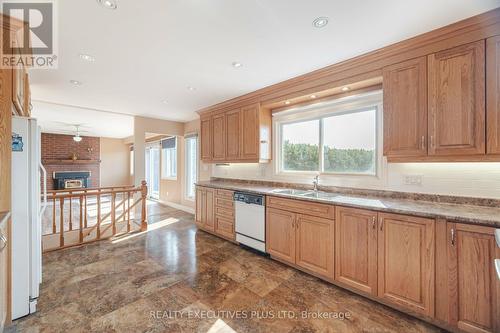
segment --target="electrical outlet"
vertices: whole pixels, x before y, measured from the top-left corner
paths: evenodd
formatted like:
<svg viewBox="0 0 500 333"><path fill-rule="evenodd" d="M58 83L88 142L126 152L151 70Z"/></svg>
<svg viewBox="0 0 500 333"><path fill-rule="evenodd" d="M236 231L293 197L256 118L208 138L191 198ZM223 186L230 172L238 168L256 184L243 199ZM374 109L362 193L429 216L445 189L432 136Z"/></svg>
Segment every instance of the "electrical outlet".
<svg viewBox="0 0 500 333"><path fill-rule="evenodd" d="M403 175L403 183L406 185L412 185L421 186L422 184L422 175Z"/></svg>

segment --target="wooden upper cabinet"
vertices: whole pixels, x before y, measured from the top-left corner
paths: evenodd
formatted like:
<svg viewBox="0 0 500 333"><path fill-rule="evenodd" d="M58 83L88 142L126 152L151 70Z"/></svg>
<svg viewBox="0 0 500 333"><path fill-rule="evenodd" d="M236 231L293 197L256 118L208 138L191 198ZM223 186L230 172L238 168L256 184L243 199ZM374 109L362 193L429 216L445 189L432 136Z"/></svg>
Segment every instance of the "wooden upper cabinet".
<svg viewBox="0 0 500 333"><path fill-rule="evenodd" d="M226 156L226 120L224 114L214 115L212 119L213 143L213 152L212 159L215 161L221 161L225 160Z"/></svg>
<svg viewBox="0 0 500 333"><path fill-rule="evenodd" d="M434 307L435 237L435 220L392 214L379 213L378 250L378 296L385 300L407 308L414 312L433 317L434 313Z"/></svg>
<svg viewBox="0 0 500 333"><path fill-rule="evenodd" d="M296 249L295 248L296 236L295 232L296 214L289 212L271 208L266 208L266 252L278 259L294 264L295 260Z"/></svg>
<svg viewBox="0 0 500 333"><path fill-rule="evenodd" d="M212 137L213 139L212 132L212 120L210 116L205 118L201 118L201 122L200 126L201 130L201 139L200 137L201 145L201 159L205 161L212 161L212 150L213 144Z"/></svg>
<svg viewBox="0 0 500 333"><path fill-rule="evenodd" d="M257 104L252 106L241 108L241 130L242 134L241 147L241 158L246 159L259 160L260 130L260 125L259 118L260 108Z"/></svg>
<svg viewBox="0 0 500 333"><path fill-rule="evenodd" d="M448 286L450 294L450 318L451 324L466 332L500 332L500 281L496 275L494 264L494 258L500 258L500 251L496 245L494 235L494 228L470 225L448 223L450 234L449 248L448 252L449 260L449 281Z"/></svg>
<svg viewBox="0 0 500 333"><path fill-rule="evenodd" d="M423 156L427 156L427 61L426 56L383 68L384 114L384 155L391 157L400 157Z"/></svg>
<svg viewBox="0 0 500 333"><path fill-rule="evenodd" d="M378 231L377 213L372 211L341 207L336 207L335 232L335 280L368 294L377 295L377 229Z"/></svg>
<svg viewBox="0 0 500 333"><path fill-rule="evenodd" d="M331 279L334 279L334 259L333 255L334 247L334 221L317 217L298 214L296 220L295 226L296 230L296 264L308 270Z"/></svg>
<svg viewBox="0 0 500 333"><path fill-rule="evenodd" d="M428 56L429 100L429 155L470 155L485 154L485 44L483 40L436 53Z"/></svg>
<svg viewBox="0 0 500 333"><path fill-rule="evenodd" d="M500 35L487 40L486 50L487 54L486 56L487 72L486 82L487 90L487 154L500 154Z"/></svg>
<svg viewBox="0 0 500 333"><path fill-rule="evenodd" d="M238 109L226 113L226 158L229 160L235 160L239 159L240 155L240 133L241 133L240 129L241 125L240 116L240 110Z"/></svg>

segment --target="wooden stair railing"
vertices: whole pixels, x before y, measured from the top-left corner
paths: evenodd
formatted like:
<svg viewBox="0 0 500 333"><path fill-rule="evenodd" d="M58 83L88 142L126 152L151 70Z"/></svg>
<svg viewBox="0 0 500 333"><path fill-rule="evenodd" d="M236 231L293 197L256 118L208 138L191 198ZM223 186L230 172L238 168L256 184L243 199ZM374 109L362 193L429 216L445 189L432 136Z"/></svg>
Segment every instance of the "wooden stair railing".
<svg viewBox="0 0 500 333"><path fill-rule="evenodd" d="M146 181L142 181L138 188L131 185L110 187L57 190L48 192L48 202L53 205L52 209L47 210L45 215L42 219L42 247L45 252L101 240L134 232L147 231L146 209L147 187ZM75 212L78 217L76 225L74 221L74 205L79 205ZM137 206L141 203L141 210Z"/></svg>

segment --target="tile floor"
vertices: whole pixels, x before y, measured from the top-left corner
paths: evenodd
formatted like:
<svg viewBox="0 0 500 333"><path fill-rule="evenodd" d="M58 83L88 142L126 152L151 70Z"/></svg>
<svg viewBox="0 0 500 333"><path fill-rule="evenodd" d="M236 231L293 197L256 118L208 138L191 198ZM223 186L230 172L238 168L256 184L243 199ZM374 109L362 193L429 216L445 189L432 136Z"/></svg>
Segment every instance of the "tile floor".
<svg viewBox="0 0 500 333"><path fill-rule="evenodd" d="M441 332L438 328L329 284L196 229L191 214L157 204L148 205L150 225L148 232L110 241L106 241L44 254L43 281L39 303L39 312L15 322L6 332L246 332ZM317 318L318 314L331 318ZM303 314L310 318L303 319Z"/></svg>

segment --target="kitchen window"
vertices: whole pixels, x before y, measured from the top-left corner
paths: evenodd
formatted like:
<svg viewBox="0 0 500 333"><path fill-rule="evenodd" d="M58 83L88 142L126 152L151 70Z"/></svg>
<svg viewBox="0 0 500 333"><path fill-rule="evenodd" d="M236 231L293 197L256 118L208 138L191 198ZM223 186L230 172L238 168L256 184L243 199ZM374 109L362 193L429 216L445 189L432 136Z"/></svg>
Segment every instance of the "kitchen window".
<svg viewBox="0 0 500 333"><path fill-rule="evenodd" d="M162 164L162 179L177 179L177 142L176 137L171 137L166 139L161 140L161 145L162 151L161 155L162 161L161 166Z"/></svg>
<svg viewBox="0 0 500 333"><path fill-rule="evenodd" d="M277 172L282 174L293 173L364 175L377 176L379 161L378 133L381 121L379 117L381 102L379 94L371 94L367 97L349 98L345 101L337 101L283 112L283 115L277 114L275 121L278 138L277 143Z"/></svg>
<svg viewBox="0 0 500 333"><path fill-rule="evenodd" d="M185 193L186 199L191 200L195 200L195 183L197 182L198 170L198 140L197 136L187 136L185 140L185 144L186 158L185 162L186 174L186 189Z"/></svg>

